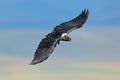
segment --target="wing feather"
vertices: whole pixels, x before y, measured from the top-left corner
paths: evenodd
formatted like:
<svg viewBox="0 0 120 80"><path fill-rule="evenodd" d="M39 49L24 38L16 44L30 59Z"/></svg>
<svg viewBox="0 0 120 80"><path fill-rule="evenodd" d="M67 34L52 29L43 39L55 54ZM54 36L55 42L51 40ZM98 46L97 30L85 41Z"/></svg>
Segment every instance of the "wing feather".
<svg viewBox="0 0 120 80"><path fill-rule="evenodd" d="M57 44L57 42L58 42L60 37L58 37L60 36L55 33L50 33L44 38L43 38L38 47L36 50L34 57L34 58L30 64L30 65L34 65L35 64L40 63L47 59L53 51Z"/></svg>
<svg viewBox="0 0 120 80"><path fill-rule="evenodd" d="M62 33L69 33L74 30L79 28L82 27L82 26L86 21L88 17L89 13L89 11L90 10L87 9L83 10L81 14L75 18L67 22L65 22L61 24L60 25L55 27L53 31L58 31Z"/></svg>

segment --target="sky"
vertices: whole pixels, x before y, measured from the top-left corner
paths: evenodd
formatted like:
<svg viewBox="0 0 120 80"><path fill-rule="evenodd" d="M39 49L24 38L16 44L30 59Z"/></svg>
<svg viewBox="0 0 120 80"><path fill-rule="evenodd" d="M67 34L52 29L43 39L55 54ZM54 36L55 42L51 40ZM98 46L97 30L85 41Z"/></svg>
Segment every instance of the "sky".
<svg viewBox="0 0 120 80"><path fill-rule="evenodd" d="M41 29L42 28L50 28L50 29L64 21L66 21L73 18L78 15L79 15L82 10L86 8L90 10L90 13L89 20L87 23L90 25L109 25L119 25L120 23L120 19L119 1L117 0L92 0L91 2L86 0L80 0L82 1L76 0L71 0L67 1L61 0L58 1L54 0L34 0L36 1L30 0L1 0L0 3L0 26L4 29L8 29L21 27L25 28L37 28Z"/></svg>
<svg viewBox="0 0 120 80"><path fill-rule="evenodd" d="M0 80L39 80L37 79L46 80L102 80L120 80L120 42L119 44L120 38L119 36L120 32L120 12L119 5L120 1L116 0L91 0L91 2L87 0L58 0L60 1L52 0L15 0L0 0ZM45 37L55 26L63 22L70 20L75 17L79 15L83 9L90 9L90 14L88 19L81 29L75 30L68 35L72 38L72 43L66 42L62 42L56 47L54 51L48 59L42 63L34 66L29 65L33 57L35 51L41 39Z"/></svg>

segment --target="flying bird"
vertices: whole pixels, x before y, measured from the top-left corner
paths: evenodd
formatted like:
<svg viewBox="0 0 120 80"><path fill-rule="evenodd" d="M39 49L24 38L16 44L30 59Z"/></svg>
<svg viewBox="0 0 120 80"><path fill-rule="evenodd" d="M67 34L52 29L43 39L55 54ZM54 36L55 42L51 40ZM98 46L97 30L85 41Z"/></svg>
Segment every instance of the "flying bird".
<svg viewBox="0 0 120 80"><path fill-rule="evenodd" d="M88 17L89 13L89 10L88 9L84 9L81 13L80 15L73 19L67 22L62 23L54 28L51 33L49 33L45 36L46 37L42 39L37 48L35 52L34 57L31 63L30 64L30 65L34 65L42 62L47 59L54 50L54 49L58 43L59 45L60 43L60 41L71 41L71 39L68 35L71 31L75 30L82 27L82 26L86 21Z"/></svg>

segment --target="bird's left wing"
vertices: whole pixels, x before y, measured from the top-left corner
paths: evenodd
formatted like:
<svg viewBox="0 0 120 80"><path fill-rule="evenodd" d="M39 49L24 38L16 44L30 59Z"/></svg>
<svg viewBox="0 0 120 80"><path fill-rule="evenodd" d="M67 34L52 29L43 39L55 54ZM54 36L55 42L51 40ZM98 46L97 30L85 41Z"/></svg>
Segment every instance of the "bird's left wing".
<svg viewBox="0 0 120 80"><path fill-rule="evenodd" d="M65 22L55 27L53 31L55 31L63 33L69 33L74 30L79 28L82 27L82 26L86 21L88 17L89 13L89 10L86 9L82 11L80 15L73 19L67 22Z"/></svg>

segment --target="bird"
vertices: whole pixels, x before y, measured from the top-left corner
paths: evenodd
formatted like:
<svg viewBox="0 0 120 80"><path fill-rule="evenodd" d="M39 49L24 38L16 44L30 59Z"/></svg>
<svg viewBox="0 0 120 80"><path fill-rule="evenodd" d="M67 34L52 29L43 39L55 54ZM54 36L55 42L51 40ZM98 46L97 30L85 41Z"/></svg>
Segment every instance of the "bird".
<svg viewBox="0 0 120 80"><path fill-rule="evenodd" d="M89 15L89 11L90 13L89 9L85 9L83 10L82 10L80 14L76 17L68 21L62 23L56 26L51 32L52 33L48 33L45 37L45 38L42 39L37 48L35 52L34 57L30 64L30 65L34 65L40 63L44 61L49 57L51 53L53 53L55 47L60 44L60 41L64 41L69 42L71 41L71 39L68 35L71 31L81 28L86 21Z"/></svg>

